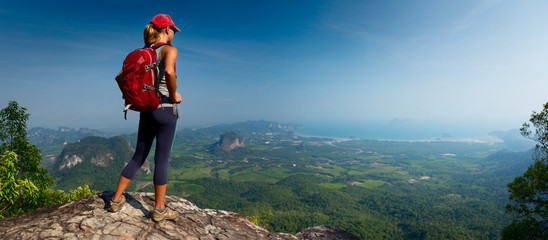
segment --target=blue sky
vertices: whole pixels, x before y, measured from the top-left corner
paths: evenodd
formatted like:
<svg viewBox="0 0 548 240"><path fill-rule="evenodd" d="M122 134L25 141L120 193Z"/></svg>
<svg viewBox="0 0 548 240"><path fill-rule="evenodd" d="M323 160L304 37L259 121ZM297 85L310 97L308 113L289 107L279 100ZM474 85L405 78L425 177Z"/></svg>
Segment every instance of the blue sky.
<svg viewBox="0 0 548 240"><path fill-rule="evenodd" d="M0 51L4 56L0 61L0 108L15 99L31 113L29 126L60 127L121 128L136 129L138 114L130 113L126 122L122 115L123 101L114 79L128 53L142 45L142 30L155 14L168 13L182 32L176 34L173 43L180 51L176 64L183 100L181 126L207 126L212 124L261 119L284 122L343 121L432 121L449 125L478 124L489 130L517 128L548 100L548 32L548 1L321 1L164 1L160 4L147 1L22 1L4 2L0 8Z"/></svg>

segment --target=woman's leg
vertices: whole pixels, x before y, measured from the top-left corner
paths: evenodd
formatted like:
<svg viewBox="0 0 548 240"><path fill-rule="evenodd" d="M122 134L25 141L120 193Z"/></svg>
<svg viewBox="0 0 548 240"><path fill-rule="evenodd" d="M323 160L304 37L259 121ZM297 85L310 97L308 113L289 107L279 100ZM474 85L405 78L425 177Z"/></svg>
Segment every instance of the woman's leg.
<svg viewBox="0 0 548 240"><path fill-rule="evenodd" d="M155 197L155 208L160 209L164 208L164 201L166 192L168 175L168 162L172 145L174 139L176 127L177 116L173 115L173 111L172 108L159 108L153 112L153 116L157 123L156 134L155 168L154 173Z"/></svg>
<svg viewBox="0 0 548 240"><path fill-rule="evenodd" d="M129 184L132 180L126 178L122 176L120 176L120 177L115 194L112 198L112 200L117 202L121 200L122 196L123 193Z"/></svg>
<svg viewBox="0 0 548 240"><path fill-rule="evenodd" d="M135 153L132 158L128 163L123 170L119 180L115 194L113 197L113 201L119 201L123 193L133 178L138 169L142 166L148 155L153 141L155 136L155 131L152 117L150 113L141 113L140 116L138 136Z"/></svg>
<svg viewBox="0 0 548 240"><path fill-rule="evenodd" d="M165 206L165 197L167 186L167 184L163 185L154 185L155 193L155 209L163 209Z"/></svg>

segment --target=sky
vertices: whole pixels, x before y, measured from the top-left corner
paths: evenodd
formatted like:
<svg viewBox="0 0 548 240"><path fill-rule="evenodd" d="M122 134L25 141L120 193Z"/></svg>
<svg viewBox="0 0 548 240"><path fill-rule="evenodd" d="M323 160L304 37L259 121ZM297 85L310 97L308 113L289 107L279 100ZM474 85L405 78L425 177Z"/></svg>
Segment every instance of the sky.
<svg viewBox="0 0 548 240"><path fill-rule="evenodd" d="M331 1L318 0L304 1L164 1L160 3L147 1L21 1L7 1L0 6L0 67L0 107L6 107L9 101L16 101L30 112L29 126L56 128L62 126L77 128L137 129L138 113L130 112L127 120L122 119L123 100L114 79L128 53L143 45L142 32L153 16L160 13L169 14L180 29L172 43L179 51L177 60L178 90L183 96L181 126L206 126L250 120L261 120L297 123L326 122L432 122L455 126L477 125L487 131L518 128L548 100L548 28L548 2L539 0L523 1L490 0L456 1L441 0Z"/></svg>

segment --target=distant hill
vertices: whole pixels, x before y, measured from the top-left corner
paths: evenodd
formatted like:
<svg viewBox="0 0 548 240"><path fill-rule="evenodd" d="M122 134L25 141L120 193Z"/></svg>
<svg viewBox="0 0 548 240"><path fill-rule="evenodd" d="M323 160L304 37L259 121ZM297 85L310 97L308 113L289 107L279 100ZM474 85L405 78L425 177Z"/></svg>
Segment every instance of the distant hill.
<svg viewBox="0 0 548 240"><path fill-rule="evenodd" d="M77 186L88 185L93 189L100 190L105 190L105 186L114 187L122 169L130 159L134 151L133 147L137 138L136 133L109 138L104 138L109 134L98 130L82 128L78 130L62 127L57 130L36 127L29 130L29 139L41 149L43 157L48 160L42 162L50 171L56 182L58 189L72 189ZM278 138L282 138L294 136L292 130L301 126L260 120L229 124L225 124L197 129L185 129L177 132L173 150L172 159L177 157L178 151L197 148L208 149L218 156L227 156L228 151L232 155L245 153L249 151L245 146L244 141L255 142L274 141ZM150 171L149 166L149 161L147 161L136 177ZM151 160L154 154L154 145L147 159ZM176 165L176 162L170 162L170 165Z"/></svg>
<svg viewBox="0 0 548 240"><path fill-rule="evenodd" d="M201 147L207 147L217 142L219 138L219 136L229 131L231 131L244 137L248 143L252 143L257 141L261 141L266 138L273 139L283 137L290 137L295 135L293 130L302 128L302 126L289 123L283 123L261 120L255 121L248 121L229 124L223 124L201 128L187 128L177 131L175 136L174 149L183 149ZM122 134L121 136L128 139L133 147L137 139L137 132L130 134Z"/></svg>
<svg viewBox="0 0 548 240"><path fill-rule="evenodd" d="M336 139L296 136L288 125L264 121L249 121L204 128L178 130L169 163L167 194L187 198L201 208L222 209L259 217L263 225L276 231L294 234L308 227L329 223L345 229L363 239L421 239L425 238L442 239L497 239L503 227L512 220L504 213L508 197L507 184L526 169L531 162L532 152L516 152L497 144L490 144L478 141L465 142L439 141L388 141L368 139ZM68 143L57 157L51 173L61 189L70 189L87 184L94 190L113 190L122 169L133 153L130 142L134 144L136 135L112 138L88 137L74 143ZM140 170L126 192L138 191L153 192L152 175ZM219 155L208 150L213 146L220 150ZM153 156L155 150L151 150L149 162ZM222 148L232 149L227 152Z"/></svg>
<svg viewBox="0 0 548 240"><path fill-rule="evenodd" d="M78 130L72 128L64 127L60 127L57 129L51 129L39 127L33 127L28 132L28 138L30 143L35 145L39 148L43 147L47 147L55 145L63 145L69 143L74 142L88 136L106 136L106 133L103 131L93 129L85 128L81 128Z"/></svg>
<svg viewBox="0 0 548 240"><path fill-rule="evenodd" d="M497 137L503 141L502 146L503 144L503 147L509 150L516 151L526 151L531 149L535 147L535 143L533 140L523 137L518 129L510 129L512 130L504 131L494 131L489 133L489 135Z"/></svg>
<svg viewBox="0 0 548 240"><path fill-rule="evenodd" d="M241 135L237 134L232 131L229 131L224 134L220 136L219 141L213 144L209 147L209 150L214 153L219 154L227 153L236 150L246 150L245 148L244 139Z"/></svg>
<svg viewBox="0 0 548 240"><path fill-rule="evenodd" d="M232 131L238 134L246 136L257 135L255 134L276 133L274 134L288 133L293 134L293 130L297 129L302 128L302 126L293 124L285 124L262 120L257 121L248 121L230 124L222 124L214 126L196 129L185 129L176 133L183 135L191 135L198 134L202 136L211 137L216 137L229 131Z"/></svg>
<svg viewBox="0 0 548 240"><path fill-rule="evenodd" d="M88 185L93 189L103 190L104 189L113 189L125 164L131 159L134 150L130 145L128 140L120 136L108 138L90 136L82 139L78 142L66 144L60 155L56 159L52 168L51 173L55 180L59 189L73 189L78 186ZM140 172L145 171L150 172L147 161Z"/></svg>
<svg viewBox="0 0 548 240"><path fill-rule="evenodd" d="M203 131L207 131L213 134L217 135L231 130L241 134L251 134L254 132L285 132L292 131L296 129L302 128L302 126L294 124L288 123L285 124L276 122L261 120L256 121L249 121L241 122L230 124L222 124L214 126L201 129Z"/></svg>
<svg viewBox="0 0 548 240"><path fill-rule="evenodd" d="M44 160L41 165L49 169L51 169L53 163L66 144L75 142L85 137L92 136L100 136L104 137L107 135L105 132L98 130L86 128L81 128L78 130L66 127L60 127L57 129L53 129L38 127L34 127L27 131L29 141L31 144L35 144L41 151L42 156Z"/></svg>
<svg viewBox="0 0 548 240"><path fill-rule="evenodd" d="M230 131L241 136L245 139L246 144L264 143L266 141L276 141L282 139L295 137L293 130L297 129L302 127L294 124L285 124L268 121L260 120L258 121L249 121L230 124L224 124L208 127L195 129L187 128L177 132L173 148L174 152L181 151L186 151L189 149L203 148L208 149L220 140L220 136ZM132 139L136 139L136 134L125 136L133 143Z"/></svg>

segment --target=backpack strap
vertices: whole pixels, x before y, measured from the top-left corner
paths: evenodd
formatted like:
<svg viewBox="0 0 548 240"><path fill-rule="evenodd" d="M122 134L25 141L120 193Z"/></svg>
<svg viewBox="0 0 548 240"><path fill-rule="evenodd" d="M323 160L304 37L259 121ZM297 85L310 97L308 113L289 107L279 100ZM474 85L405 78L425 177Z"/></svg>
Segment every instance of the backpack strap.
<svg viewBox="0 0 548 240"><path fill-rule="evenodd" d="M153 44L149 46L145 46L144 48L149 48L153 49L156 54L156 49L157 49L165 45L170 45L171 47L171 44L165 43L160 42L160 43ZM148 90L155 90L157 94L161 94L159 92L159 84L160 80L156 78L155 83L155 87L149 86L152 87ZM131 106L131 104L129 104L123 109L124 115L124 119L127 120L127 112ZM151 65L150 68L155 67L158 73L158 67L159 65L158 56L155 57L156 61L156 62ZM180 108L178 103L177 105L178 109L177 110L174 106L174 115L176 111L176 114L180 119ZM147 70L149 70L149 68L147 65Z"/></svg>
<svg viewBox="0 0 548 240"><path fill-rule="evenodd" d="M171 45L171 44L159 42L160 43L153 44L148 46L144 46L150 48L151 48L155 50L160 47L166 45Z"/></svg>
<svg viewBox="0 0 548 240"><path fill-rule="evenodd" d="M159 42L150 46L150 48L154 51L155 55L156 53L154 66L156 69L156 73L159 74L160 70L159 71L160 61L158 55L157 49L165 45L169 45L171 44ZM156 95L159 97L161 97L161 92L160 94L159 89L160 79L158 79L158 75L154 76L156 77L154 89L156 91Z"/></svg>

